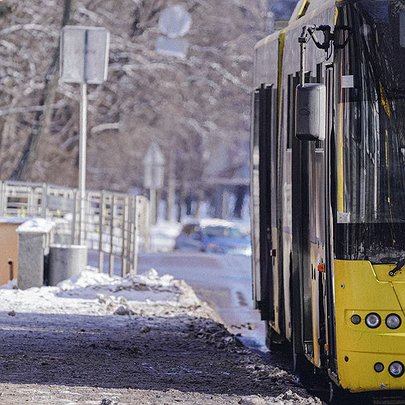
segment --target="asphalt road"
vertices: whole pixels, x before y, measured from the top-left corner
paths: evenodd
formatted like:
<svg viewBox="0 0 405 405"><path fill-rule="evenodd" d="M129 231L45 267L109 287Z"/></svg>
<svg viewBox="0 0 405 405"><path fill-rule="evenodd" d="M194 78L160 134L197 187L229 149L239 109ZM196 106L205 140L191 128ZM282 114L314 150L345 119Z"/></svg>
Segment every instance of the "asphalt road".
<svg viewBox="0 0 405 405"><path fill-rule="evenodd" d="M241 338L247 346L260 351L266 351L265 344L265 334L264 325L260 318L258 313L253 307L251 288L252 283L250 257L234 255L218 255L202 253L175 252L171 253L153 253L140 255L138 269L140 275L153 267L160 275L171 274L177 279L182 279L192 286L199 297L214 307L221 317L224 323L232 333L241 334Z"/></svg>

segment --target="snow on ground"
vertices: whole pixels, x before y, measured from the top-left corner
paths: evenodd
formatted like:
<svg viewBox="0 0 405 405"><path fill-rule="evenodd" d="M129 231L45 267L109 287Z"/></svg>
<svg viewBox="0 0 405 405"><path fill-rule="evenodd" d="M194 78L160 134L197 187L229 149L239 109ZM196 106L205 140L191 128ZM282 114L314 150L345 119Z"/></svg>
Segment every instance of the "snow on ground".
<svg viewBox="0 0 405 405"><path fill-rule="evenodd" d="M182 307L190 307L204 305L196 296L193 290L182 280L176 280L170 275L159 276L155 270L151 269L147 274L123 278L115 276L111 277L93 270L89 270L62 282L55 287L31 288L25 291L17 289L14 281L0 288L0 311L17 311L27 313L109 315L121 312L131 315L140 312L140 308L144 308L144 312L148 312L148 307L152 307L152 312L161 305L171 308Z"/></svg>
<svg viewBox="0 0 405 405"><path fill-rule="evenodd" d="M152 269L146 275L122 278L87 271L54 287L32 288L24 291L16 289L12 282L0 290L0 333L2 344L0 355L0 401L2 405L27 403L44 404L93 404L97 405L150 404L191 404L195 405L224 404L266 405L275 404L301 405L320 404L319 400L312 397L285 371L267 364L247 349L220 323L217 314L206 304L201 302L187 284L168 275L161 277Z"/></svg>
<svg viewBox="0 0 405 405"><path fill-rule="evenodd" d="M161 220L159 220L157 224L151 227L151 250L155 252L168 252L173 251L175 243L175 239L181 231L182 225L177 222L172 222Z"/></svg>

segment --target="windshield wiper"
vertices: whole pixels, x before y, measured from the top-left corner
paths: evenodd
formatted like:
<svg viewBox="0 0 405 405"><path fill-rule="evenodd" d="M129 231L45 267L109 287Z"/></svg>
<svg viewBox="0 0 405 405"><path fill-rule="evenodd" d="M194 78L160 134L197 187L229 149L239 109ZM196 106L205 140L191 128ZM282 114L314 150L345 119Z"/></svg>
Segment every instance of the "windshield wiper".
<svg viewBox="0 0 405 405"><path fill-rule="evenodd" d="M390 271L389 272L389 276L393 277L394 276L395 276L397 272L401 270L405 265L405 258L404 258L397 263L395 268Z"/></svg>

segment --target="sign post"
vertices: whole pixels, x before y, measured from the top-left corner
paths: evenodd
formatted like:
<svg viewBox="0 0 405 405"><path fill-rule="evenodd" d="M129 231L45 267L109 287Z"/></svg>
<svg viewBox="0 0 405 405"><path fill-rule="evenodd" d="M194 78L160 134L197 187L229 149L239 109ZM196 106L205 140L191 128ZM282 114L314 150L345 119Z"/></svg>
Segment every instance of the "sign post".
<svg viewBox="0 0 405 405"><path fill-rule="evenodd" d="M83 224L85 217L85 204L86 182L86 169L87 147L87 83L80 83L81 89L80 123L79 150L79 199L80 203L79 222L79 228L78 233L79 237L78 244L81 245L83 241L84 236L83 235L85 226Z"/></svg>
<svg viewBox="0 0 405 405"><path fill-rule="evenodd" d="M61 81L68 83L78 83L81 87L80 116L79 162L79 177L78 181L80 205L79 218L78 242L79 246L83 242L84 236L85 203L86 185L86 157L87 135L87 84L101 84L107 79L109 44L109 33L105 28L99 27L66 26L61 30L60 59Z"/></svg>
<svg viewBox="0 0 405 405"><path fill-rule="evenodd" d="M151 209L150 218L151 224L155 224L157 220L157 190L163 189L164 181L164 171L165 159L162 153L160 147L156 143L152 143L149 147L143 161L144 167L144 187L150 190L150 201Z"/></svg>

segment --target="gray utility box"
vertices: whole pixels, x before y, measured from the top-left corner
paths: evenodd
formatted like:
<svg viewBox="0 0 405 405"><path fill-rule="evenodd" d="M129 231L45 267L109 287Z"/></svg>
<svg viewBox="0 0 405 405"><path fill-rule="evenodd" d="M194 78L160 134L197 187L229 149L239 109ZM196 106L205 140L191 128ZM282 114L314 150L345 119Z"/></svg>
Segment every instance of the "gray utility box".
<svg viewBox="0 0 405 405"><path fill-rule="evenodd" d="M18 273L17 284L20 289L27 289L33 287L41 287L44 283L44 266L45 256L49 254L49 248L53 223L50 221L40 218L36 218L27 221L16 229L19 236L19 242L18 257L19 269Z"/></svg>
<svg viewBox="0 0 405 405"><path fill-rule="evenodd" d="M86 269L87 261L87 247L83 245L50 245L49 272L49 279L48 281L50 286L55 286L60 282L80 273Z"/></svg>
<svg viewBox="0 0 405 405"><path fill-rule="evenodd" d="M296 89L296 124L295 122L296 137L300 140L316 141L317 140L322 141L325 139L326 125L326 86L322 84L308 83L303 86L299 85Z"/></svg>

